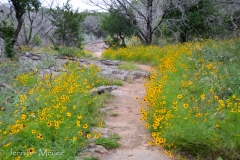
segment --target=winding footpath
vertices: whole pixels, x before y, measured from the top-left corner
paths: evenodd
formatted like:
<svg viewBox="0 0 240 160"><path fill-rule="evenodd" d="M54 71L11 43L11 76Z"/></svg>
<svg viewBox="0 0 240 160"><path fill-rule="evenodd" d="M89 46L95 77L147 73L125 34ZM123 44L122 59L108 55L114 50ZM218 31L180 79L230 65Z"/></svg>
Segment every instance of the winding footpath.
<svg viewBox="0 0 240 160"><path fill-rule="evenodd" d="M163 151L160 147L154 146L149 146L148 141L151 137L150 133L148 131L145 127L140 120L141 116L139 109L140 102L143 98L145 94L145 89L144 84L146 80L142 78L136 80L131 83L124 82L123 86L111 92L114 96L113 101L104 106L109 109L105 118L106 127L108 128L108 134L117 133L121 138L119 141L121 145L118 149L110 150L106 153L101 154L96 152L95 156L98 156L100 160L163 160L176 159L171 157L163 155ZM99 49L92 50L94 56L99 58L101 55L101 50L103 47ZM145 71L149 70L151 67L144 65L140 65L140 68ZM101 47L103 43L94 43L95 47ZM112 116L112 113L116 113L118 116ZM138 100L135 98L138 97Z"/></svg>

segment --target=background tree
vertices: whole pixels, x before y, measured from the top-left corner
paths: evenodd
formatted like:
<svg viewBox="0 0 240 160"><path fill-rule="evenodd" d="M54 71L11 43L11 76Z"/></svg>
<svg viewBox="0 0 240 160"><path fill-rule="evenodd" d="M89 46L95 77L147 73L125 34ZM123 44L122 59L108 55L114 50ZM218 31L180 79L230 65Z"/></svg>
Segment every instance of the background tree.
<svg viewBox="0 0 240 160"><path fill-rule="evenodd" d="M238 0L214 0L214 3L215 7L218 11L218 15L215 19L215 23L214 26L218 26L214 28L216 28L217 33L221 35L221 37L228 37L231 35L237 36L239 34L240 22L240 1Z"/></svg>
<svg viewBox="0 0 240 160"><path fill-rule="evenodd" d="M2 35L4 39L5 50L4 52L7 57L12 58L14 55L14 50L11 42L12 38L14 35L14 26L12 21L8 19L4 19L4 20L0 22L0 33L3 33L3 35Z"/></svg>
<svg viewBox="0 0 240 160"><path fill-rule="evenodd" d="M13 52L13 48L15 44L16 43L20 32L24 21L23 17L27 11L38 11L39 7L40 9L41 3L38 1L40 0L9 0L10 12L10 14L3 20L1 21L4 22L1 26L0 33L0 38L2 38L5 42L5 52L9 58L14 56ZM14 33L12 34L9 34L11 30L11 33L12 33L12 29L10 29L9 30L9 32L6 32L6 28L7 29L4 21L7 20L10 15L14 15L16 19L17 23L16 28L14 28ZM9 41L11 38L11 44L10 46ZM8 52L10 52L11 50L11 53L7 53ZM2 11L3 13L3 10ZM12 48L9 48L10 47Z"/></svg>
<svg viewBox="0 0 240 160"><path fill-rule="evenodd" d="M80 13L82 16L83 14L84 19L83 23L81 25L82 28L84 33L84 39L85 43L91 42L102 38L106 36L106 33L100 29L102 18L107 14L103 12L99 12L93 11L95 12L88 11L85 11Z"/></svg>
<svg viewBox="0 0 240 160"><path fill-rule="evenodd" d="M183 6L184 16L184 20L182 17L183 13L179 10L173 10L169 11L166 15L164 24L167 26L163 28L163 33L167 36L173 35L174 34L178 32L179 34L179 38L180 42L184 42L188 41L190 37L194 38L195 37L202 37L206 38L210 37L211 29L211 24L210 22L212 18L210 17L214 16L215 10L214 12L214 7L212 1L213 0L198 0Z"/></svg>
<svg viewBox="0 0 240 160"><path fill-rule="evenodd" d="M55 28L54 33L53 33L51 38L54 45L57 46L63 46L76 47L81 48L83 39L81 33L82 32L81 29L80 24L81 24L83 20L83 16L82 15L78 13L78 9L74 11L73 10L71 5L69 4L70 0L68 0L67 3L62 6L62 8L61 9L58 5L56 8L57 9L50 9L51 21L53 25Z"/></svg>
<svg viewBox="0 0 240 160"><path fill-rule="evenodd" d="M39 0L9 0L10 8L13 9L14 14L15 12L15 17L17 21L17 27L15 28L14 35L12 38L12 47L17 41L17 39L23 23L24 22L23 18L24 14L28 11L38 11L38 10L41 6L41 4ZM5 38L1 35L4 35L4 33L0 33L1 38L3 39Z"/></svg>
<svg viewBox="0 0 240 160"><path fill-rule="evenodd" d="M25 45L31 45L33 48L36 44L38 47L42 42L44 38L45 41L44 37L47 37L48 33L54 28L49 20L49 16L48 11L49 9L42 7L41 7L38 12L33 12L29 11L25 14L24 21L23 25L22 30L19 35L22 40L22 43L21 41L19 42ZM52 4L48 7L52 8Z"/></svg>
<svg viewBox="0 0 240 160"><path fill-rule="evenodd" d="M111 37L111 38L116 39L120 38L121 40L121 46L126 46L125 41L125 37L129 37L133 35L136 29L132 24L130 19L127 18L123 15L121 13L118 9L110 8L109 10L109 14L103 18L101 25L101 29L107 32Z"/></svg>
<svg viewBox="0 0 240 160"><path fill-rule="evenodd" d="M88 0L88 3L95 5L103 9L108 10L111 6L115 8L120 10L122 14L123 14L130 19L132 23L137 29L136 34L139 38L143 44L151 44L156 35L159 36L164 28L165 36L168 30L168 35L179 35L182 42L186 41L190 38L199 37L216 37L220 35L226 36L231 35L238 35L239 32L240 20L239 16L240 4L239 0L170 0L103 0L100 1L96 0Z"/></svg>
<svg viewBox="0 0 240 160"><path fill-rule="evenodd" d="M165 18L167 12L171 11L172 10L182 10L182 5L186 4L184 3L190 3L183 0L170 0L172 1L166 0L133 0L135 1L129 0L102 0L100 4L99 1L93 0L88 0L90 4L93 4L100 7L100 8L104 9L112 7L120 10L122 14L126 16L127 18L131 20L132 25L136 27L137 28L136 33L136 34L139 38L143 44L151 44L153 40L153 36L154 34L159 28L162 24ZM180 12L183 13L185 12Z"/></svg>

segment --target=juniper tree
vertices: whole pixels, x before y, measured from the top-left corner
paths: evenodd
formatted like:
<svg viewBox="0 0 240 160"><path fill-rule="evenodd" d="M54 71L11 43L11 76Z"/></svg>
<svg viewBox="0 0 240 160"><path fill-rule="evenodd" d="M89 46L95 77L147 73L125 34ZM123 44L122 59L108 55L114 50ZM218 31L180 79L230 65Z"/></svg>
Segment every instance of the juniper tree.
<svg viewBox="0 0 240 160"><path fill-rule="evenodd" d="M101 25L101 29L107 32L112 38L117 38L118 40L118 36L121 40L121 44L122 46L126 46L125 41L125 37L129 37L133 35L135 31L135 27L132 24L130 20L123 15L121 13L118 9L110 8L109 10L109 14L103 18Z"/></svg>
<svg viewBox="0 0 240 160"><path fill-rule="evenodd" d="M54 44L56 46L61 46L76 47L81 48L83 39L81 33L82 32L81 29L80 25L83 20L83 19L82 15L78 13L78 9L74 11L72 8L73 7L69 4L70 0L69 0L61 7L57 6L56 9L50 9L51 21L53 25L55 28L55 30L51 38L51 40Z"/></svg>

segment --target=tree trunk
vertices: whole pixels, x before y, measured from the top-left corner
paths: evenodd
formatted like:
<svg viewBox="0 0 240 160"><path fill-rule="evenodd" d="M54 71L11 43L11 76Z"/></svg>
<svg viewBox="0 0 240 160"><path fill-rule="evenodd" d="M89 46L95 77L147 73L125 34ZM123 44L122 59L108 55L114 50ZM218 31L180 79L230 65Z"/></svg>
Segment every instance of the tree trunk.
<svg viewBox="0 0 240 160"><path fill-rule="evenodd" d="M183 43L187 41L187 36L186 32L182 33L181 31L180 36L180 42Z"/></svg>
<svg viewBox="0 0 240 160"><path fill-rule="evenodd" d="M3 33L0 32L0 39L1 37L4 41L4 37Z"/></svg>
<svg viewBox="0 0 240 160"><path fill-rule="evenodd" d="M119 36L122 41L122 44L120 44L124 47L126 47L125 39L123 35L120 33Z"/></svg>
<svg viewBox="0 0 240 160"><path fill-rule="evenodd" d="M23 23L23 19L22 18L18 18L17 20L18 22L17 27L15 31L14 35L12 39L12 46L14 46L17 41L17 39L21 29Z"/></svg>
<svg viewBox="0 0 240 160"><path fill-rule="evenodd" d="M24 37L24 44L27 45L28 45L28 40L27 36L28 38L27 33L25 23L23 23L22 27L23 25Z"/></svg>
<svg viewBox="0 0 240 160"><path fill-rule="evenodd" d="M152 33L153 35L152 30L152 23L153 15L152 11L153 13L152 6L153 0L148 0L147 3L147 31L145 39L146 40L146 44L148 45L152 43Z"/></svg>
<svg viewBox="0 0 240 160"><path fill-rule="evenodd" d="M236 23L234 22L233 17L233 12L230 17L230 20L234 28L234 36L238 36L238 27Z"/></svg>

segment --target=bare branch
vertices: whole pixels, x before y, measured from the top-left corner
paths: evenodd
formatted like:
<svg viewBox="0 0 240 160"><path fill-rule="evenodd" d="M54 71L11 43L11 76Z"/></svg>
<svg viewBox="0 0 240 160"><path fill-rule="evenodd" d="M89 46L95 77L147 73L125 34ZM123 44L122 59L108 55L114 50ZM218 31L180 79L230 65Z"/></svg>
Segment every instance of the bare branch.
<svg viewBox="0 0 240 160"><path fill-rule="evenodd" d="M240 2L235 0L236 1L232 0L215 0L214 3L215 4L240 4Z"/></svg>
<svg viewBox="0 0 240 160"><path fill-rule="evenodd" d="M4 37L3 33L0 32L0 38L4 39Z"/></svg>
<svg viewBox="0 0 240 160"><path fill-rule="evenodd" d="M8 85L3 82L0 82L0 86L1 86L11 91L12 91L13 94L15 91L14 89L13 89Z"/></svg>

